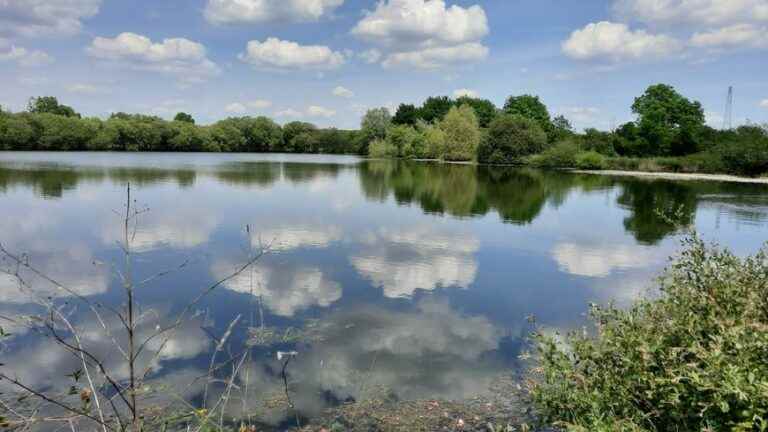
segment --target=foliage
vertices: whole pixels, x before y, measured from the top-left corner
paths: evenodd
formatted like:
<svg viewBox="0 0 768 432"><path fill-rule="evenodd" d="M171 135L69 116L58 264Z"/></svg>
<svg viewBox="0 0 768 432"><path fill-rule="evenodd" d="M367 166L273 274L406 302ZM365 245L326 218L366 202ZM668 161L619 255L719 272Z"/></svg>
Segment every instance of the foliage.
<svg viewBox="0 0 768 432"><path fill-rule="evenodd" d="M542 374L534 383L532 395L543 420L560 424L570 430L625 431L695 431L714 430L748 431L768 429L768 361L768 255L766 249L751 257L740 259L728 251L706 245L694 235L685 241L687 248L660 279L660 297L655 300L642 300L628 310L593 306L591 314L598 330L595 336L574 332L561 345L556 336L536 335Z"/></svg>
<svg viewBox="0 0 768 432"><path fill-rule="evenodd" d="M394 117L392 119L392 123L396 125L415 125L419 119L420 111L412 104L400 104L396 112Z"/></svg>
<svg viewBox="0 0 768 432"><path fill-rule="evenodd" d="M558 143L550 148L539 154L533 156L530 160L530 164L537 167L546 168L571 168L576 166L576 157L580 150L578 144L572 140L567 140Z"/></svg>
<svg viewBox="0 0 768 432"><path fill-rule="evenodd" d="M372 142L371 142L368 148L369 156L375 158L395 158L399 156L399 151L397 147L387 141L383 139L376 139Z"/></svg>
<svg viewBox="0 0 768 432"><path fill-rule="evenodd" d="M593 128L585 129L585 134L583 135L581 147L583 150L596 152L608 156L612 156L616 154L614 146L614 136L612 133L599 131Z"/></svg>
<svg viewBox="0 0 768 432"><path fill-rule="evenodd" d="M504 106L503 111L508 114L517 115L534 120L539 123L542 128L546 128L550 122L550 115L546 106L541 101L538 96L526 95L522 95L520 96L512 96L507 99Z"/></svg>
<svg viewBox="0 0 768 432"><path fill-rule="evenodd" d="M535 120L518 115L505 114L498 117L491 122L486 139L480 157L482 162L499 163L512 163L519 162L522 157L541 152L547 144L546 134Z"/></svg>
<svg viewBox="0 0 768 432"><path fill-rule="evenodd" d="M639 116L638 123L639 135L649 143L653 155L685 155L697 151L698 135L705 122L703 108L699 102L693 102L679 94L671 85L657 84L649 87L641 97L636 98L632 106L632 111Z"/></svg>
<svg viewBox="0 0 768 432"><path fill-rule="evenodd" d="M575 167L579 169L592 170L598 170L605 169L607 166L606 158L601 154L594 151L588 151L577 154L575 158Z"/></svg>
<svg viewBox="0 0 768 432"><path fill-rule="evenodd" d="M445 116L455 104L453 100L446 96L441 96L437 97L428 97L419 109L419 117L423 120L429 123L438 122L445 117Z"/></svg>
<svg viewBox="0 0 768 432"><path fill-rule="evenodd" d="M470 97L466 96L458 97L455 102L457 106L468 105L473 109L477 117L480 128L487 128L493 120L498 115L498 109L490 100Z"/></svg>
<svg viewBox="0 0 768 432"><path fill-rule="evenodd" d="M57 97L47 96L35 97L29 99L27 110L28 112L36 114L46 113L59 115L67 117L80 117L80 114L76 113L74 109L68 106L59 103Z"/></svg>
<svg viewBox="0 0 768 432"><path fill-rule="evenodd" d="M362 119L360 132L363 140L366 146L372 141L376 139L384 139L392 123L392 119L388 109L383 107L368 110Z"/></svg>
<svg viewBox="0 0 768 432"><path fill-rule="evenodd" d="M445 134L445 142L439 158L450 161L469 161L475 159L480 142L481 136L477 118L474 111L470 106L452 107L440 123L439 127Z"/></svg>
<svg viewBox="0 0 768 432"><path fill-rule="evenodd" d="M550 127L546 130L548 137L548 142L553 143L558 142L572 137L575 135L572 124L567 118L562 115L557 115L552 121Z"/></svg>
<svg viewBox="0 0 768 432"><path fill-rule="evenodd" d="M174 121L183 122L194 124L195 124L195 121L191 114L180 112L175 115L174 120Z"/></svg>

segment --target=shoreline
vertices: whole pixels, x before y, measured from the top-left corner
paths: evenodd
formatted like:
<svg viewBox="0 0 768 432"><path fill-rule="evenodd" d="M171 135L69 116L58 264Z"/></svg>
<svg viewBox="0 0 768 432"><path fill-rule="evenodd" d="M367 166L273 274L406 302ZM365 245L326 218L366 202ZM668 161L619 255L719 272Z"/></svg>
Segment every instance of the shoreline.
<svg viewBox="0 0 768 432"><path fill-rule="evenodd" d="M684 173L662 172L637 171L615 170L567 170L570 172L582 174L591 174L609 176L618 176L662 179L690 181L716 181L737 183L768 184L768 178L754 178L723 174Z"/></svg>

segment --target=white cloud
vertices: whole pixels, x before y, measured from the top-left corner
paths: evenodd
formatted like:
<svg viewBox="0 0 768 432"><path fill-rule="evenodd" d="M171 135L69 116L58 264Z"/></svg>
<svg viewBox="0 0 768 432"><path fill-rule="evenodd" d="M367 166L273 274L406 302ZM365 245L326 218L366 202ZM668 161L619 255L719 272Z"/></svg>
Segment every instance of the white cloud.
<svg viewBox="0 0 768 432"><path fill-rule="evenodd" d="M485 12L481 6L476 5L465 8L457 5L447 6L444 0L385 0L378 3L376 9L367 13L365 17L353 28L352 33L357 37L383 47L388 53L383 61L384 66L402 65L420 68L436 68L459 62L472 62L481 60L487 57L488 50L480 41L490 32ZM383 55L379 50L362 53L361 57L370 63L377 62Z"/></svg>
<svg viewBox="0 0 768 432"><path fill-rule="evenodd" d="M278 21L298 22L315 21L331 13L344 3L344 0L208 0L204 13L205 19L214 24L244 23L256 23Z"/></svg>
<svg viewBox="0 0 768 432"><path fill-rule="evenodd" d="M86 83L77 83L66 86L66 90L71 93L88 94L106 94L111 93L111 90L107 88Z"/></svg>
<svg viewBox="0 0 768 432"><path fill-rule="evenodd" d="M313 105L307 108L307 115L311 117L323 117L328 118L332 117L336 115L336 111L331 109L320 106Z"/></svg>
<svg viewBox="0 0 768 432"><path fill-rule="evenodd" d="M618 62L624 60L640 60L664 58L681 51L684 45L675 38L665 35L655 35L642 30L633 31L625 24L603 21L598 23L590 23L582 29L575 30L562 45L563 52L568 56L577 60L606 60Z"/></svg>
<svg viewBox="0 0 768 432"><path fill-rule="evenodd" d="M746 23L744 24L737 24L730 26L704 32L697 32L691 38L691 43L693 46L706 48L768 48L768 27L761 27Z"/></svg>
<svg viewBox="0 0 768 432"><path fill-rule="evenodd" d="M366 50L358 54L359 57L369 64L378 63L381 59L383 55L381 51L377 49L373 48L373 49Z"/></svg>
<svg viewBox="0 0 768 432"><path fill-rule="evenodd" d="M206 57L206 49L202 44L183 38L173 38L165 39L161 42L152 42L148 37L133 33L125 32L113 38L96 37L85 51L92 57L104 60L114 61L126 64L135 69L158 72L176 76L181 82L186 84L200 82L219 74L220 70L218 66Z"/></svg>
<svg viewBox="0 0 768 432"><path fill-rule="evenodd" d="M291 317L297 312L313 306L327 307L341 298L342 290L339 284L331 280L317 267L295 267L288 265L281 265L270 268L260 262L250 270L242 273L227 281L224 286L230 290L263 298L267 307L277 315ZM225 262L219 262L212 267L212 272L217 278L233 273L235 266Z"/></svg>
<svg viewBox="0 0 768 432"><path fill-rule="evenodd" d="M342 86L337 86L337 87L333 89L332 94L335 96L346 98L350 98L354 96L354 92Z"/></svg>
<svg viewBox="0 0 768 432"><path fill-rule="evenodd" d="M48 65L55 61L53 57L43 51L37 50L29 50L25 48L16 46L4 39L0 39L0 62L14 62L23 67L34 67Z"/></svg>
<svg viewBox="0 0 768 432"><path fill-rule="evenodd" d="M320 106L312 105L301 111L290 108L278 111L274 113L275 117L297 118L318 117L330 118L335 116L337 112L335 110Z"/></svg>
<svg viewBox="0 0 768 432"><path fill-rule="evenodd" d="M768 99L763 99L759 104L760 107L768 109Z"/></svg>
<svg viewBox="0 0 768 432"><path fill-rule="evenodd" d="M434 69L449 65L480 61L486 58L488 54L488 48L479 43L467 43L465 44L445 47L425 48L427 49L405 52L398 52L390 54L382 64L385 67L407 66L421 69Z"/></svg>
<svg viewBox="0 0 768 432"><path fill-rule="evenodd" d="M363 243L370 246L351 258L352 263L359 273L383 288L385 297L395 298L412 295L417 290L433 290L439 286L467 288L476 279L477 265L474 255L479 246L478 240L470 235L464 235L451 232L440 232L431 227L424 226L398 230L380 230L363 239Z"/></svg>
<svg viewBox="0 0 768 432"><path fill-rule="evenodd" d="M225 107L225 111L231 113L235 113L240 114L254 110L262 110L268 108L272 106L272 102L268 100L257 99L252 101L242 102L234 102L229 104Z"/></svg>
<svg viewBox="0 0 768 432"><path fill-rule="evenodd" d="M601 245L581 245L573 243L562 243L555 246L552 253L561 270L574 275L592 277L605 277L617 270L622 270L646 267L655 262L657 258L650 247L614 245L609 246Z"/></svg>
<svg viewBox="0 0 768 432"><path fill-rule="evenodd" d="M83 19L89 18L97 14L101 4L101 0L0 0L0 34L13 35L32 37L51 35L68 35L75 34L81 31Z"/></svg>
<svg viewBox="0 0 768 432"><path fill-rule="evenodd" d="M314 45L302 46L295 42L281 40L270 36L265 42L255 41L249 41L245 51L237 57L242 61L261 68L293 69L305 69L326 70L339 68L345 61L344 54L331 50L328 46Z"/></svg>
<svg viewBox="0 0 768 432"><path fill-rule="evenodd" d="M768 2L764 0L618 0L614 5L614 12L622 18L644 22L650 24L677 24L682 23L704 25L718 25L741 22L762 21L768 21Z"/></svg>
<svg viewBox="0 0 768 432"><path fill-rule="evenodd" d="M458 89L453 92L453 94L454 98L467 97L474 98L478 98L479 96L478 92L474 90L463 88L462 89Z"/></svg>
<svg viewBox="0 0 768 432"><path fill-rule="evenodd" d="M600 112L599 108L591 107L567 107L561 110L561 112L565 117L572 121L577 125L581 127L585 127L594 126Z"/></svg>

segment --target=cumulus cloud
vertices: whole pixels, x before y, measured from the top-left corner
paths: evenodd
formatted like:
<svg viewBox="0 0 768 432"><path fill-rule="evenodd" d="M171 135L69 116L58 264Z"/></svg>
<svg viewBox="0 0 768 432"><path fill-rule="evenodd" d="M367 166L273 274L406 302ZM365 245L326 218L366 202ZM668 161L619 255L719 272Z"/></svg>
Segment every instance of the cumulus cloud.
<svg viewBox="0 0 768 432"><path fill-rule="evenodd" d="M592 277L605 277L617 270L623 270L635 268L644 268L656 261L657 257L650 248L625 246L584 245L572 243L560 243L553 248L552 255L558 264L561 270L574 275Z"/></svg>
<svg viewBox="0 0 768 432"><path fill-rule="evenodd" d="M457 5L447 6L444 0L386 0L378 3L376 9L368 12L364 18L353 28L352 33L359 38L379 45L388 52L383 61L384 66L402 65L420 68L435 68L459 62L473 62L487 58L488 50L480 41L489 33L487 18L482 7L478 5L463 7ZM372 63L384 56L378 51L370 51L361 55L365 60Z"/></svg>
<svg viewBox="0 0 768 432"><path fill-rule="evenodd" d="M489 52L488 48L479 43L468 43L454 46L429 48L420 50L404 52L398 52L390 54L382 63L384 67L407 66L422 69L434 69L449 65L453 65L463 63L480 61L486 58Z"/></svg>
<svg viewBox="0 0 768 432"><path fill-rule="evenodd" d="M323 117L328 118L332 117L336 115L336 111L325 107L313 105L307 108L307 115L313 117Z"/></svg>
<svg viewBox="0 0 768 432"><path fill-rule="evenodd" d="M271 37L263 42L257 41L249 41L245 51L237 57L242 61L261 68L290 69L304 69L325 70L336 69L346 62L343 54L332 50L328 46L314 45L301 45L295 42L287 41Z"/></svg>
<svg viewBox="0 0 768 432"><path fill-rule="evenodd" d="M635 20L650 24L676 24L680 23L704 25L720 25L740 22L763 21L768 21L768 2L764 0L618 0L614 5L614 12L622 18Z"/></svg>
<svg viewBox="0 0 768 432"><path fill-rule="evenodd" d="M454 286L466 288L474 281L477 271L477 264L473 256L479 247L479 242L473 237L448 233L437 232L428 226L401 230L381 230L368 236L363 242L370 246L351 258L352 263L359 273L383 288L385 296L392 298L410 296L417 290L432 290L440 286Z"/></svg>
<svg viewBox="0 0 768 432"><path fill-rule="evenodd" d="M338 86L333 89L332 94L335 96L346 98L350 98L354 96L354 92L342 86Z"/></svg>
<svg viewBox="0 0 768 432"><path fill-rule="evenodd" d="M297 22L316 21L322 17L328 15L344 3L344 0L208 0L204 13L205 18L210 22L216 24L245 23L257 23L277 21Z"/></svg>
<svg viewBox="0 0 768 432"><path fill-rule="evenodd" d="M263 263L259 263L250 270L242 273L224 283L225 288L238 292L262 298L266 306L274 313L281 316L291 317L297 312L313 306L327 307L341 298L342 292L341 286L327 277L319 268L310 266L298 266L287 264L268 266ZM213 265L212 271L213 275L218 278L231 274L237 266L223 261Z"/></svg>
<svg viewBox="0 0 768 432"><path fill-rule="evenodd" d="M683 49L683 44L672 36L651 34L643 30L632 31L626 24L603 21L596 23L590 23L582 29L575 30L562 45L563 52L568 56L577 60L603 60L614 61L656 59L667 57L679 52Z"/></svg>
<svg viewBox="0 0 768 432"><path fill-rule="evenodd" d="M466 97L475 98L479 97L479 95L477 91L469 89L464 88L460 89L454 90L453 94L454 98Z"/></svg>
<svg viewBox="0 0 768 432"><path fill-rule="evenodd" d="M81 31L83 19L92 17L98 13L102 0L1 0L0 5L0 35L9 35L31 37L55 35L68 35L75 34Z"/></svg>
<svg viewBox="0 0 768 432"><path fill-rule="evenodd" d="M373 48L374 49L369 49L362 52L357 55L366 63L371 64L378 63L381 59L383 55L381 51L377 49Z"/></svg>
<svg viewBox="0 0 768 432"><path fill-rule="evenodd" d="M695 33L691 38L691 44L696 47L709 48L768 48L768 27L762 27L746 23L744 24L738 24L708 31Z"/></svg>
<svg viewBox="0 0 768 432"><path fill-rule="evenodd" d="M225 107L225 111L229 113L242 114L254 110L262 110L268 108L272 106L272 102L268 100L257 99L257 100L242 102L234 102L229 104Z"/></svg>
<svg viewBox="0 0 768 432"><path fill-rule="evenodd" d="M768 109L768 99L763 99L759 104L760 107Z"/></svg>
<svg viewBox="0 0 768 432"><path fill-rule="evenodd" d="M0 38L0 62L15 62L19 65L25 67L34 67L47 65L54 62L54 58L45 52L38 50L29 50L25 48L14 45L8 40Z"/></svg>
<svg viewBox="0 0 768 432"><path fill-rule="evenodd" d="M268 244L271 251L287 251L302 248L326 248L332 243L341 239L342 233L340 227L330 226L288 225L279 227L264 229L253 235L251 239L251 244L257 248Z"/></svg>
<svg viewBox="0 0 768 432"><path fill-rule="evenodd" d="M305 118L303 117L317 117L330 118L336 116L336 111L332 109L316 105L312 105L303 110L298 110L291 108L289 108L275 112L275 117Z"/></svg>
<svg viewBox="0 0 768 432"><path fill-rule="evenodd" d="M85 94L89 94L93 95L98 94L107 94L111 92L111 90L107 88L91 84L85 83L77 83L66 86L66 90L71 93Z"/></svg>
<svg viewBox="0 0 768 432"><path fill-rule="evenodd" d="M183 38L171 38L165 39L161 42L152 42L147 36L127 32L120 34L114 38L96 37L86 49L87 54L95 58L123 63L135 69L158 72L176 76L184 83L195 83L203 81L220 73L219 67L207 58L206 48L202 44Z"/></svg>

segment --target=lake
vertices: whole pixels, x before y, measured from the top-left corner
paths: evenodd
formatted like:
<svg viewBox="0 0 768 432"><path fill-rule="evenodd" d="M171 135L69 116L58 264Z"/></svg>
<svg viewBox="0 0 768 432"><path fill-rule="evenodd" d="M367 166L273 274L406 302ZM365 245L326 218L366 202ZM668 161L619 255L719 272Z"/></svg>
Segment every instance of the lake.
<svg viewBox="0 0 768 432"><path fill-rule="evenodd" d="M270 425L291 422L277 352L297 351L288 371L291 403L304 419L340 402L364 399L379 390L399 399L464 399L483 394L501 377L516 372L534 321L547 331L564 333L587 325L588 304L613 302L624 307L642 295L653 295L654 279L680 247L679 226L694 226L702 236L744 255L756 252L768 237L768 190L765 185L641 179L498 167L367 160L347 156L212 154L0 153L0 243L49 277L92 302L119 308L124 303L122 222L128 182L139 213L131 239L133 280L145 282L136 288L139 338L169 324L201 291L231 274L262 249L269 249L251 268L225 281L191 308L187 318L164 345L152 340L139 360L154 388L163 388L196 406L212 405L225 389L219 381L205 392L203 380L214 363L216 377L237 375L239 384L228 412L233 416L249 414ZM11 335L2 340L2 368L33 388L54 391L68 388L81 362L35 330L22 325L23 317L40 313L45 302L55 305L82 333L83 343L122 379L119 335L106 335L102 328L120 328L114 316L99 323L81 301L27 271L25 288L8 274L0 274L0 326ZM0 263L7 270L14 268L7 259Z"/></svg>

